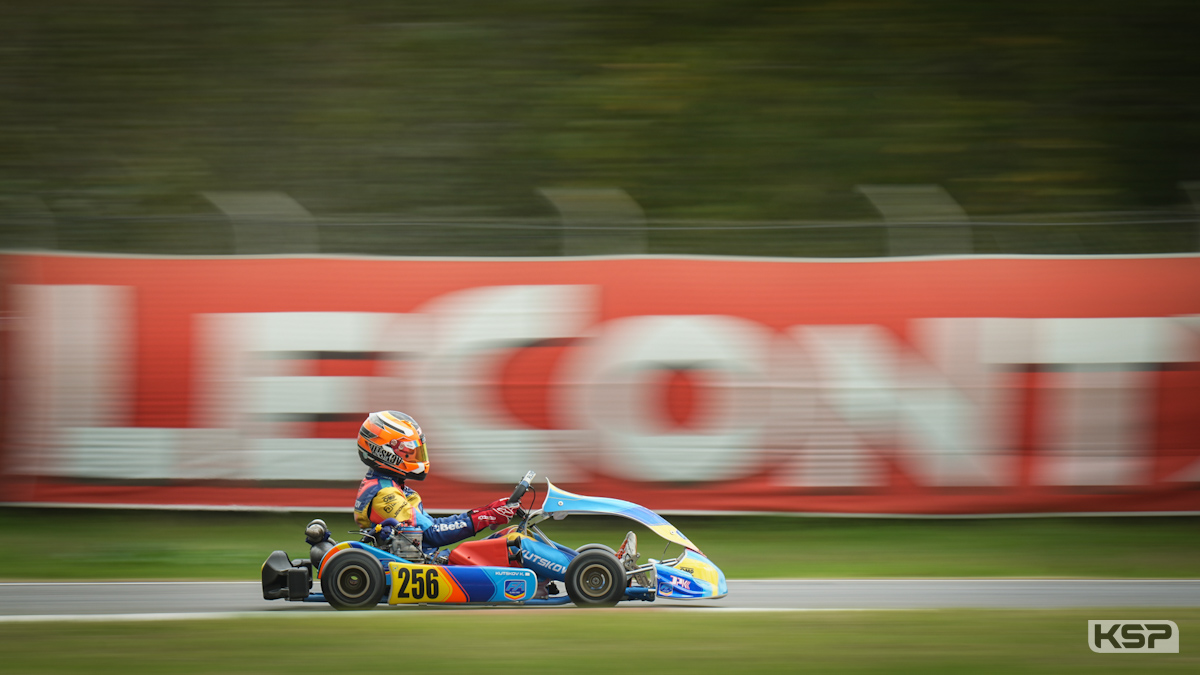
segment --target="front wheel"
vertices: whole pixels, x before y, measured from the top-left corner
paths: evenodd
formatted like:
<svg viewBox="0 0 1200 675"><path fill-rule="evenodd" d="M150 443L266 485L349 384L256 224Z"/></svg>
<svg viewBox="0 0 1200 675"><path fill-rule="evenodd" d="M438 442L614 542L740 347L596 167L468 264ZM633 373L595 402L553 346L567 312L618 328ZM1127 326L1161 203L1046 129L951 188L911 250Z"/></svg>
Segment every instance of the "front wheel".
<svg viewBox="0 0 1200 675"><path fill-rule="evenodd" d="M350 610L371 608L378 604L384 591L384 578L381 564L375 557L362 551L351 550L340 553L331 559L321 574L321 588L329 604L339 610Z"/></svg>
<svg viewBox="0 0 1200 675"><path fill-rule="evenodd" d="M607 545L598 543L589 543L581 546L576 549L576 553L582 553L589 550L601 550L606 551L616 557L616 551Z"/></svg>
<svg viewBox="0 0 1200 675"><path fill-rule="evenodd" d="M625 571L613 553L600 549L584 550L572 560L567 569L565 579L567 594L577 607L612 607L624 598L627 583Z"/></svg>

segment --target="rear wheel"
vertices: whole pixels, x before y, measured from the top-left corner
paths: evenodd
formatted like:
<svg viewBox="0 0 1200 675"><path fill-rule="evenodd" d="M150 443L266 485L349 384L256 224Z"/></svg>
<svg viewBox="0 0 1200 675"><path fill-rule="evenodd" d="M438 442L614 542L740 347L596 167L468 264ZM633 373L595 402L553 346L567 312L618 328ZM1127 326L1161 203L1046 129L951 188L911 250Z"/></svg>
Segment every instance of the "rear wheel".
<svg viewBox="0 0 1200 675"><path fill-rule="evenodd" d="M613 553L600 549L592 549L583 551L573 559L567 569L565 582L567 593L577 607L611 607L624 598L627 583L625 571Z"/></svg>
<svg viewBox="0 0 1200 675"><path fill-rule="evenodd" d="M378 604L384 590L384 578L381 564L374 556L359 550L350 550L339 554L332 558L321 573L321 587L327 601L338 610L350 610L371 608Z"/></svg>

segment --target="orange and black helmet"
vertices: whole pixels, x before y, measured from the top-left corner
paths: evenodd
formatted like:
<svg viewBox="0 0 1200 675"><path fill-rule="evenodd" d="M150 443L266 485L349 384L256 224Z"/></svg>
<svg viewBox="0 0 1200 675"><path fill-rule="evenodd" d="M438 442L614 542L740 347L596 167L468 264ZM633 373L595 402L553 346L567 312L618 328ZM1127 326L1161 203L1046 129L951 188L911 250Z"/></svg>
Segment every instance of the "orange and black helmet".
<svg viewBox="0 0 1200 675"><path fill-rule="evenodd" d="M416 421L411 416L395 411L381 411L370 414L360 429L357 442L360 461L375 470L398 479L424 480L430 468L424 435Z"/></svg>

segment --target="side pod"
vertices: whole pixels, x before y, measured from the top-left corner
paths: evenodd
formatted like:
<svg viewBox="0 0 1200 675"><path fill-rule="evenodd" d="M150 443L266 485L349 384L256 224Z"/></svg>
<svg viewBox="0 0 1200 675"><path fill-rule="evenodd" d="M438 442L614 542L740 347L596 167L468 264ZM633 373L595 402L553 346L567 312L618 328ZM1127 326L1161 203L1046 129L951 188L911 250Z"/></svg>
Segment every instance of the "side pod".
<svg viewBox="0 0 1200 675"><path fill-rule="evenodd" d="M290 561L285 551L273 551L262 566L262 578L263 598L269 600L276 599L303 600L308 596L312 587L312 569L309 561L303 560Z"/></svg>

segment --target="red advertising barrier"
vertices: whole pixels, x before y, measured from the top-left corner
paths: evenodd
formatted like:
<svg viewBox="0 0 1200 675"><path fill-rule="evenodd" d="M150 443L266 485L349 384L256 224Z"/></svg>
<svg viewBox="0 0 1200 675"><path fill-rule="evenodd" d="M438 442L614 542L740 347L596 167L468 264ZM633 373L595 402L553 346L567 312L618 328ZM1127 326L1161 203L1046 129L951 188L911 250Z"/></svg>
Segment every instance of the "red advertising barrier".
<svg viewBox="0 0 1200 675"><path fill-rule="evenodd" d="M348 509L364 469L355 456L354 435L368 411L394 408L416 416L428 434L433 472L419 490L432 510L470 508L502 495L529 468L571 491L630 499L662 512L815 512L873 514L984 514L1050 512L1200 512L1200 258L1193 256L1082 258L985 258L822 261L665 257L575 259L191 258L12 254L2 255L5 371L1 499L5 502Z"/></svg>

